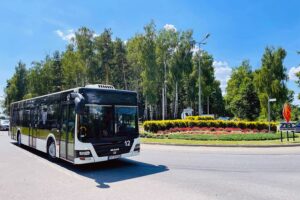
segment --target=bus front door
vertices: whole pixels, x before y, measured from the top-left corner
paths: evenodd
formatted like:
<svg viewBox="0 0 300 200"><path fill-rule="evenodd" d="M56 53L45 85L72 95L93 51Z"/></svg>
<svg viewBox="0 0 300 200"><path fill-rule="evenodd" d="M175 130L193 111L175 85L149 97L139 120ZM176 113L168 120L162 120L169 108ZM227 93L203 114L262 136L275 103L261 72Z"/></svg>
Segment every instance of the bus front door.
<svg viewBox="0 0 300 200"><path fill-rule="evenodd" d="M72 104L63 104L61 110L62 112L60 138L60 157L68 160L73 161L74 157L74 141L75 121L75 114L74 105Z"/></svg>

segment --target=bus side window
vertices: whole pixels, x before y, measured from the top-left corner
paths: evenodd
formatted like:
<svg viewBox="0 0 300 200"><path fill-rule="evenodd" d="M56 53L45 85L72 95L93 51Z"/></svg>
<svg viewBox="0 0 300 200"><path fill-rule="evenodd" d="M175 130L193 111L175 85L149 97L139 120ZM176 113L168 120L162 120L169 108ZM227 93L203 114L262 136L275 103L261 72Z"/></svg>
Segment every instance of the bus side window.
<svg viewBox="0 0 300 200"><path fill-rule="evenodd" d="M24 109L23 112L24 116L23 117L23 122L22 126L27 127L29 127L30 123L30 110L28 109Z"/></svg>
<svg viewBox="0 0 300 200"><path fill-rule="evenodd" d="M16 107L13 111L12 124L14 126L18 125L17 124L18 118L18 113L16 109Z"/></svg>
<svg viewBox="0 0 300 200"><path fill-rule="evenodd" d="M59 105L56 103L52 103L54 104L50 104L48 105L47 118L47 125L51 131L52 128L53 129L59 129L59 120L58 122L59 116Z"/></svg>
<svg viewBox="0 0 300 200"><path fill-rule="evenodd" d="M47 114L47 105L43 104L41 104L39 105L38 114L38 127L42 129L46 129L47 127L46 128Z"/></svg>

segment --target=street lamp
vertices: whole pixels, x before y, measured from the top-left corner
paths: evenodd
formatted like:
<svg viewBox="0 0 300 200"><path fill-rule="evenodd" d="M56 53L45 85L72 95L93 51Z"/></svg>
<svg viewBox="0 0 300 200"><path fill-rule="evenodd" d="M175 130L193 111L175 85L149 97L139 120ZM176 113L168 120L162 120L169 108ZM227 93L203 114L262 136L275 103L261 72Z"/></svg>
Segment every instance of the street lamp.
<svg viewBox="0 0 300 200"><path fill-rule="evenodd" d="M199 42L196 42L197 45L198 43L199 51L199 58L198 73L199 86L198 97L199 98L198 101L198 113L200 116L203 112L202 110L201 99L201 70L200 65L201 55L202 57L201 52L201 48L200 50L201 45L205 45L206 44L205 40L210 36L209 32L208 34L206 34L204 38Z"/></svg>
<svg viewBox="0 0 300 200"><path fill-rule="evenodd" d="M276 98L269 98L268 96L268 115L269 129L269 134L270 132L270 102L276 102Z"/></svg>

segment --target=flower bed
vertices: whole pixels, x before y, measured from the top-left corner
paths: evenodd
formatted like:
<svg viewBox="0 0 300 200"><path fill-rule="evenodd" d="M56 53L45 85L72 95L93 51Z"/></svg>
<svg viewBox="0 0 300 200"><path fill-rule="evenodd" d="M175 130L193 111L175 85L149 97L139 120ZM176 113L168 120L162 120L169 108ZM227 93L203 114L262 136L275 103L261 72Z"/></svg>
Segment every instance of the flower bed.
<svg viewBox="0 0 300 200"><path fill-rule="evenodd" d="M170 134L174 133L191 134L212 134L216 135L225 134L251 134L264 133L268 133L268 130L266 129L260 130L256 129L252 129L230 128L226 128L206 127L186 127L182 128L174 127L176 128L171 128L167 130L159 131L156 133L161 134Z"/></svg>
<svg viewBox="0 0 300 200"><path fill-rule="evenodd" d="M201 127L214 128L236 128L254 130L259 130L259 131L268 129L270 123L266 122L258 122L240 121L236 121L214 120L163 120L154 120L152 121L145 121L143 124L144 129L147 131L156 133L160 131L168 130L172 128L185 128L198 127L203 128ZM276 131L276 123L272 122L270 127L272 131Z"/></svg>

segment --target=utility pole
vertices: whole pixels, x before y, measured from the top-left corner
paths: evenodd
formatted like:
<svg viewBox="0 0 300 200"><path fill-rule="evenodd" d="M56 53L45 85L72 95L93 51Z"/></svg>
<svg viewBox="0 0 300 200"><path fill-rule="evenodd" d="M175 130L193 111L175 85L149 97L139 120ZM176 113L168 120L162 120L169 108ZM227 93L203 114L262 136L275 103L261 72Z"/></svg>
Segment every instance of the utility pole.
<svg viewBox="0 0 300 200"><path fill-rule="evenodd" d="M269 95L268 98L268 115L269 129L269 134L270 132L270 120L271 122L270 115L270 102L276 102L276 98L269 98Z"/></svg>
<svg viewBox="0 0 300 200"><path fill-rule="evenodd" d="M199 115L202 115L203 113L202 109L201 96L201 66L200 68L201 62L200 64L201 57L201 53L199 53L199 58L198 73L198 78L199 82L198 89L199 87L198 96L198 105L199 103L198 107L198 111Z"/></svg>

